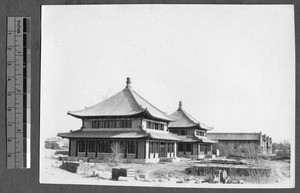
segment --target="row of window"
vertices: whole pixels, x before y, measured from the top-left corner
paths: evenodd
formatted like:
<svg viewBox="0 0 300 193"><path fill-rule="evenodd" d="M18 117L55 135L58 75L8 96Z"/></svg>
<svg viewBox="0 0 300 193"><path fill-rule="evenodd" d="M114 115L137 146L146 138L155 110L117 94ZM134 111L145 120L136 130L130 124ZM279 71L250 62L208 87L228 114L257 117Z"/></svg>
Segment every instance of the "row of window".
<svg viewBox="0 0 300 193"><path fill-rule="evenodd" d="M184 151L184 147L185 147L185 151L192 151L192 144L188 143L187 144L179 143L178 146L178 151ZM200 151L203 152L205 151L205 146L206 148L207 151L211 151L212 150L212 146L210 145L208 145L200 144Z"/></svg>
<svg viewBox="0 0 300 193"><path fill-rule="evenodd" d="M198 131L197 129L196 134L196 135L201 136L207 136L204 134L207 134L203 131Z"/></svg>
<svg viewBox="0 0 300 193"><path fill-rule="evenodd" d="M160 142L150 141L149 145L149 149L150 153L158 153L163 151L164 152L166 151L170 153L174 152L174 143L162 142Z"/></svg>
<svg viewBox="0 0 300 193"><path fill-rule="evenodd" d="M102 140L98 141L94 140L78 140L77 142L78 152L92 152L107 153L112 153L112 150L115 149L115 152L117 148L118 153L124 153L125 151L125 141L113 142L115 141L107 140ZM136 142L134 141L127 141L127 153L136 153Z"/></svg>
<svg viewBox="0 0 300 193"><path fill-rule="evenodd" d="M173 129L169 131L171 132L178 135L187 135L187 130L181 129ZM205 132L203 131L198 131L197 129L196 134L196 135L201 136L206 136Z"/></svg>
<svg viewBox="0 0 300 193"><path fill-rule="evenodd" d="M146 126L148 129L163 130L164 130L164 125L160 123L150 122L152 121L148 121L146 122Z"/></svg>
<svg viewBox="0 0 300 193"><path fill-rule="evenodd" d="M92 128L131 128L132 126L132 120L93 120L92 123Z"/></svg>

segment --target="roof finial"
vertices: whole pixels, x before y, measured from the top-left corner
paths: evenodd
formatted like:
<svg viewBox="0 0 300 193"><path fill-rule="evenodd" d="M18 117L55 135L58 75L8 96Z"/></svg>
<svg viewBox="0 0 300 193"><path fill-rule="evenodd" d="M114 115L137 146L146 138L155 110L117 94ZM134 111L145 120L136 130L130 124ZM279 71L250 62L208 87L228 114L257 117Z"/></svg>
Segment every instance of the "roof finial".
<svg viewBox="0 0 300 193"><path fill-rule="evenodd" d="M182 103L183 102L179 101L179 108L177 109L181 110L182 108Z"/></svg>
<svg viewBox="0 0 300 193"><path fill-rule="evenodd" d="M130 77L127 77L126 86L126 88L131 88L131 82Z"/></svg>

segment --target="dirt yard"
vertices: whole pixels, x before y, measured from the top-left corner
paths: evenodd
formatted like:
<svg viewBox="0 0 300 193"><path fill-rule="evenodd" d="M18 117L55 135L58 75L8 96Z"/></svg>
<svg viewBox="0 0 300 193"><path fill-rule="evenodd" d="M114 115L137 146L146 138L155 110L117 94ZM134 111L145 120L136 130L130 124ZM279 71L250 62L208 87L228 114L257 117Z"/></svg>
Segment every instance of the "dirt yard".
<svg viewBox="0 0 300 193"><path fill-rule="evenodd" d="M63 163L54 155L55 150L45 149L41 156L40 181L42 183L82 184L112 185L147 186L170 187L211 187L212 185L205 181L211 176L195 176L186 174L185 169L192 166L199 164L199 161L195 161L188 159L181 158L181 161L177 163L164 162L152 164L143 164L121 163L116 166L114 163L81 163L81 165L78 169L76 174L60 169L59 166ZM276 184L281 184L290 180L290 163L287 161L275 161L265 160L263 164L268 165L271 169L271 176L268 178L262 178L258 180L258 176L249 176L245 177L229 176L231 179L238 180L242 180L244 184L222 184L222 188L230 185L239 188L243 187L244 188L254 183L265 185ZM111 181L111 174L112 168L120 168L135 169L136 178L119 177L119 181ZM213 184L214 187L219 185L221 184ZM179 183L179 181L184 181L183 183Z"/></svg>

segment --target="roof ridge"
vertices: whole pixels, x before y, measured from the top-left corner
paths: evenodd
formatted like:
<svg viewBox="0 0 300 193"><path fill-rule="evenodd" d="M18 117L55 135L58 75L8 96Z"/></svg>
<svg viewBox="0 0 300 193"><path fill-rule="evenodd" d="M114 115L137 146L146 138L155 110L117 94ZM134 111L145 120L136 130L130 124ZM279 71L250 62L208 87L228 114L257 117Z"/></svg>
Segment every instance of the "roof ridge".
<svg viewBox="0 0 300 193"><path fill-rule="evenodd" d="M130 88L130 90L140 97L141 98L151 106L157 110L162 113L167 117L172 119L172 117L168 117L170 116L165 112L162 111L153 105L140 95L135 91L134 90Z"/></svg>
<svg viewBox="0 0 300 193"><path fill-rule="evenodd" d="M195 124L199 124L200 122L188 113L185 110L181 109L182 112L183 112L183 113L190 121L194 122ZM194 119L193 121L192 119ZM192 117L190 118L190 117ZM191 118L192 118L192 119ZM194 120L195 120L195 121ZM195 121L196 121L196 122Z"/></svg>
<svg viewBox="0 0 300 193"><path fill-rule="evenodd" d="M123 92L125 90L129 90L129 92L132 97L134 101L140 109L145 110L147 109L145 108L143 108L137 101L132 93L133 92L131 91L136 92L130 87L123 89Z"/></svg>
<svg viewBox="0 0 300 193"><path fill-rule="evenodd" d="M209 126L208 126L205 124L199 121L191 115L182 109L181 109L183 112L195 120L196 121L197 121L200 126L202 125L211 129L213 129L213 127ZM187 118L191 119L189 117Z"/></svg>

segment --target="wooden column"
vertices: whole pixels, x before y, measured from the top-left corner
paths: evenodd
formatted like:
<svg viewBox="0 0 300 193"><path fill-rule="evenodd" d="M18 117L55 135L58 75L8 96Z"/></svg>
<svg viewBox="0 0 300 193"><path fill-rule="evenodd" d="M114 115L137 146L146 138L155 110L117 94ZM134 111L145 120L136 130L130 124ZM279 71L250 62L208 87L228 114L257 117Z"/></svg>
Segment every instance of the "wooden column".
<svg viewBox="0 0 300 193"><path fill-rule="evenodd" d="M78 143L79 143L77 139L76 138L75 145L76 145L75 152L76 150L75 155L77 158L78 154Z"/></svg>
<svg viewBox="0 0 300 193"><path fill-rule="evenodd" d="M89 142L88 144L88 140L85 140L85 146L86 144L85 151L85 157L87 157L87 153Z"/></svg>
<svg viewBox="0 0 300 193"><path fill-rule="evenodd" d="M125 158L127 158L127 139L125 139Z"/></svg>
<svg viewBox="0 0 300 193"><path fill-rule="evenodd" d="M147 158L147 140L144 140L144 159L146 159ZM149 143L148 143L148 152L150 152ZM148 153L149 154L149 153Z"/></svg>
<svg viewBox="0 0 300 193"><path fill-rule="evenodd" d="M98 157L98 140L95 140L96 145L95 143L96 147L95 149L96 153L95 151L95 157Z"/></svg>
<svg viewBox="0 0 300 193"><path fill-rule="evenodd" d="M160 146L161 142L159 140L158 145L158 158L160 158L160 149L161 151Z"/></svg>
<svg viewBox="0 0 300 193"><path fill-rule="evenodd" d="M71 154L71 139L69 137L69 150L68 155L70 158Z"/></svg>
<svg viewBox="0 0 300 193"><path fill-rule="evenodd" d="M136 148L135 146L136 154L136 160L138 157L138 140L135 140Z"/></svg>

